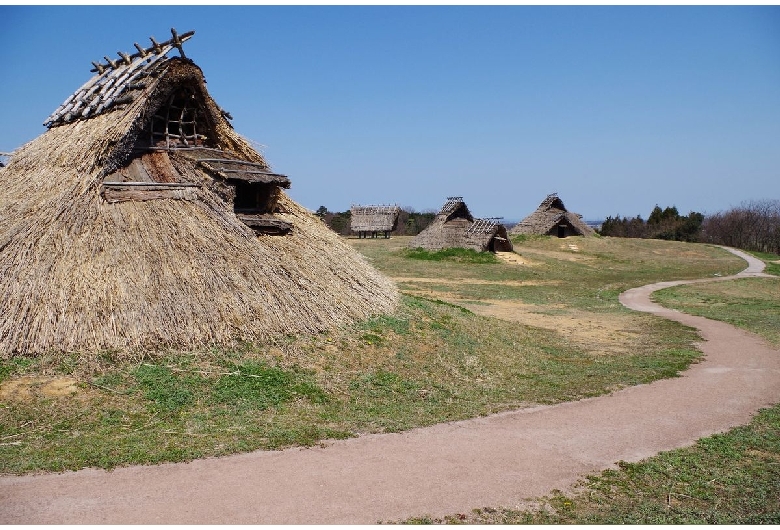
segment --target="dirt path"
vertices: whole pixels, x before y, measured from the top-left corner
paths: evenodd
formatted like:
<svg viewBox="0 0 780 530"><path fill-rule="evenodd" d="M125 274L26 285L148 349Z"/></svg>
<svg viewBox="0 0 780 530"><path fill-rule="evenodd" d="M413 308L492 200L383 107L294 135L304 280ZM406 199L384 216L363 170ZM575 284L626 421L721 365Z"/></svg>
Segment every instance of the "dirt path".
<svg viewBox="0 0 780 530"><path fill-rule="evenodd" d="M424 515L441 516L485 506L516 506L521 499L545 495L555 488L564 489L584 474L611 467L617 460L636 461L662 451L691 444L697 439L747 422L759 408L776 403L780 394L780 352L756 337L729 325L660 308L647 300L652 290L684 282L672 282L629 290L620 299L631 308L649 311L701 329L706 359L677 378L629 388L611 395L552 406L544 406L389 435L372 435L332 443L324 447L244 454L183 464L123 468L110 472L90 470L62 474L0 478L0 524L254 523L371 523ZM751 265L738 276L761 274L760 262L739 252Z"/></svg>

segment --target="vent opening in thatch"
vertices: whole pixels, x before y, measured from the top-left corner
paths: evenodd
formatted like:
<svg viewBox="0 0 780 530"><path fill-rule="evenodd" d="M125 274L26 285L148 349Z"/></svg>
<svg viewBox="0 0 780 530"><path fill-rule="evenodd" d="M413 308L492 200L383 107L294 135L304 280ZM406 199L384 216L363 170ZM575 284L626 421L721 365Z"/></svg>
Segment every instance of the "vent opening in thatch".
<svg viewBox="0 0 780 530"><path fill-rule="evenodd" d="M292 230L292 224L277 218L273 215L276 211L281 192L279 185L262 183L246 182L239 180L227 181L235 186L234 210L241 221L254 230L257 234L276 235L286 235Z"/></svg>
<svg viewBox="0 0 780 530"><path fill-rule="evenodd" d="M166 103L155 112L150 123L150 140L152 146L169 148L195 147L207 145L209 127L207 126L205 109L200 105L200 98L196 97L196 92L193 87L183 86L170 95Z"/></svg>
<svg viewBox="0 0 780 530"><path fill-rule="evenodd" d="M278 186L270 184L255 183L251 183L238 180L234 180L235 190L234 211L237 213L249 213L258 214L273 213L274 208L278 199Z"/></svg>

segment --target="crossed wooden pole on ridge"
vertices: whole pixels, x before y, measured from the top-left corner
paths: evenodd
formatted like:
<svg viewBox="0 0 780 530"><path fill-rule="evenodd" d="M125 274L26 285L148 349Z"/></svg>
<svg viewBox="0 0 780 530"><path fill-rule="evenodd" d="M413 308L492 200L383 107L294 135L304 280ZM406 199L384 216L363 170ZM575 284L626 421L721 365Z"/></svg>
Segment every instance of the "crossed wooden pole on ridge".
<svg viewBox="0 0 780 530"><path fill-rule="evenodd" d="M103 74L109 67L114 69L121 65L130 65L134 59L146 57L152 53L159 54L163 53L165 47L171 45L177 48L182 58L186 58L184 53L182 44L194 35L195 31L190 31L180 35L171 27L172 39L159 44L153 37L149 37L152 43L151 47L145 49L137 43L133 43L138 52L130 55L123 52L117 52L121 60L113 60L106 56L103 57L107 62L107 64L92 62L94 68L89 71Z"/></svg>

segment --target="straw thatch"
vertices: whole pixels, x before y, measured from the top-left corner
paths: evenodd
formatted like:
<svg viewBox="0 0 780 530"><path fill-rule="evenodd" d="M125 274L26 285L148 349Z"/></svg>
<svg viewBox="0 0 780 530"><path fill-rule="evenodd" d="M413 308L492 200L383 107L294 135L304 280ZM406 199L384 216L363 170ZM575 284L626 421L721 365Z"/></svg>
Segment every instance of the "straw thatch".
<svg viewBox="0 0 780 530"><path fill-rule="evenodd" d="M550 235L559 237L580 236L594 235L594 230L583 222L580 215L567 210L558 195L554 193L547 196L537 209L510 230L510 234Z"/></svg>
<svg viewBox="0 0 780 530"><path fill-rule="evenodd" d="M35 355L50 351L81 351L186 348L264 339L284 334L316 332L394 309L398 296L396 287L306 209L292 201L281 189L290 185L286 177L272 173L263 157L233 130L222 111L207 93L201 70L192 61L145 50L155 61L135 66L130 76L120 70L134 67L133 59L99 73L70 101L48 119L49 131L14 152L0 174L0 356Z"/></svg>
<svg viewBox="0 0 780 530"><path fill-rule="evenodd" d="M395 229L397 225L400 209L397 205L391 206L367 206L353 205L350 210L351 226L351 231L359 233L359 237L365 237L369 234L376 238L378 232L383 232L385 237L389 237L389 233Z"/></svg>
<svg viewBox="0 0 780 530"><path fill-rule="evenodd" d="M513 248L511 242L508 238L506 228L498 222L500 218L475 219L470 212L462 197L449 197L430 225L411 240L409 246L413 248L422 248L430 250L437 250L447 248L469 248L477 251L506 252L511 252Z"/></svg>

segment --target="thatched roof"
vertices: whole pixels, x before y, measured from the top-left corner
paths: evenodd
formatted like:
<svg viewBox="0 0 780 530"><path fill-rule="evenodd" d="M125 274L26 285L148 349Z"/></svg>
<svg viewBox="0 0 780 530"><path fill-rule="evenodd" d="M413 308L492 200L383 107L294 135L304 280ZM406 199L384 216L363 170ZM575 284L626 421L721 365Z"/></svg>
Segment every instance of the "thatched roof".
<svg viewBox="0 0 780 530"><path fill-rule="evenodd" d="M547 196L536 210L511 229L509 233L516 234L555 235L561 237L565 237L577 235L594 235L594 230L583 222L580 215L568 211L557 194L553 193Z"/></svg>
<svg viewBox="0 0 780 530"><path fill-rule="evenodd" d="M512 245L507 236L506 228L499 222L500 218L476 219L472 215L462 197L449 197L429 226L410 241L409 246L413 248L423 248L431 250L437 250L445 248L470 248L477 251L512 251Z"/></svg>
<svg viewBox="0 0 780 530"><path fill-rule="evenodd" d="M147 52L144 62L132 57L106 66L47 120L49 131L15 151L0 172L0 357L58 351L130 350L167 347L186 348L255 340L286 334L317 332L393 309L397 303L397 288L312 214L289 198L282 189L291 185L287 177L272 172L263 157L236 133L207 91L201 70L187 58L166 56L170 43Z"/></svg>
<svg viewBox="0 0 780 530"><path fill-rule="evenodd" d="M351 208L351 230L354 232L366 232L393 231L396 227L399 215L400 209L397 205L391 206L369 206L353 205Z"/></svg>

